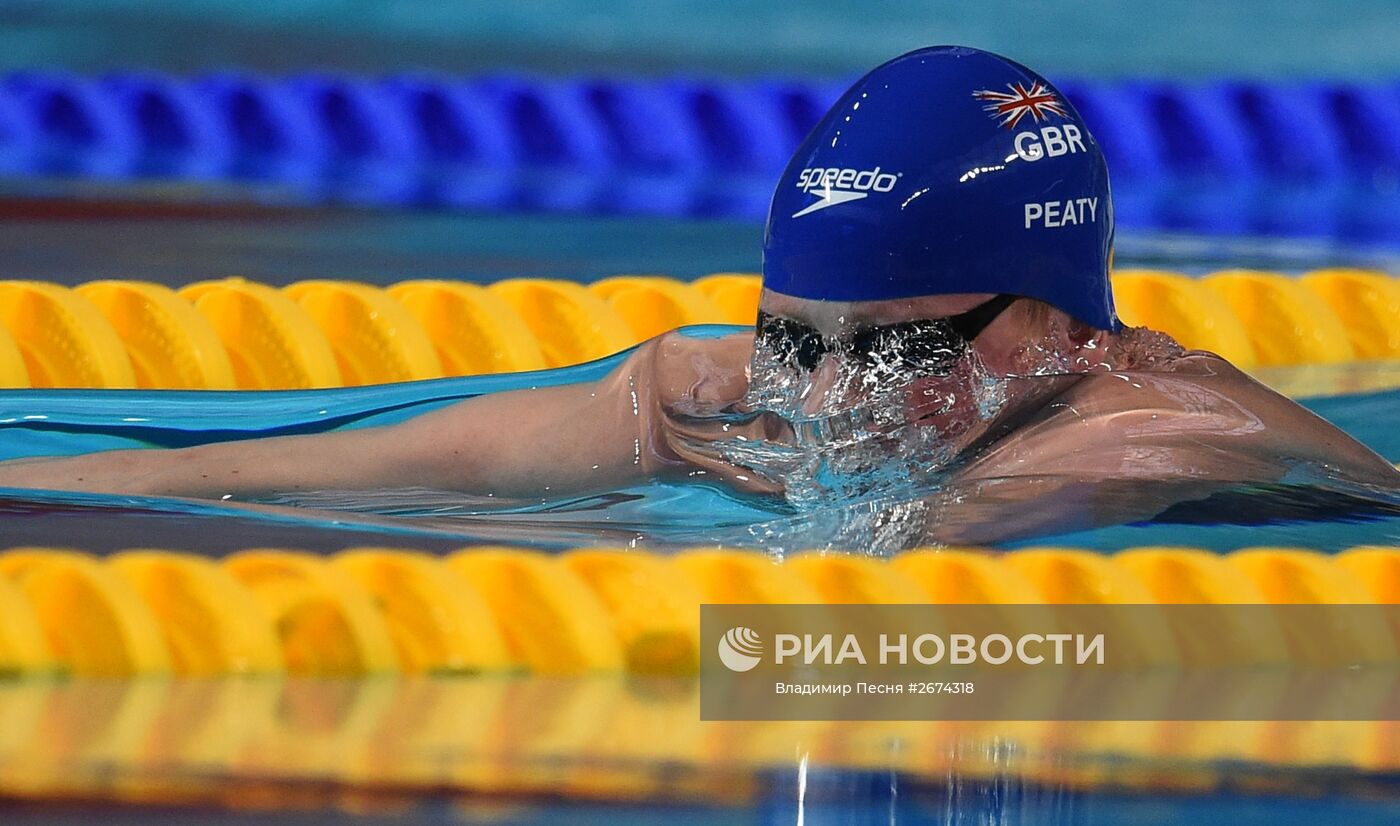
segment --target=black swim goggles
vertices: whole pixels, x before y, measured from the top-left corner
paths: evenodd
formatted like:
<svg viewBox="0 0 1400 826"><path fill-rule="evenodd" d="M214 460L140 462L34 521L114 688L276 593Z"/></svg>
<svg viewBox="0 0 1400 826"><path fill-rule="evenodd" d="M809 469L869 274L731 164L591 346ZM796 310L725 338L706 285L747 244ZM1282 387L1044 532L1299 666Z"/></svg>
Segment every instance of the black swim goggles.
<svg viewBox="0 0 1400 826"><path fill-rule="evenodd" d="M829 353L839 352L858 360L870 368L883 367L937 375L946 375L975 339L1020 296L1001 294L959 315L935 319L914 320L892 324L861 327L842 337L825 336L810 325L759 311L756 332L758 342L768 347L781 362L810 371Z"/></svg>

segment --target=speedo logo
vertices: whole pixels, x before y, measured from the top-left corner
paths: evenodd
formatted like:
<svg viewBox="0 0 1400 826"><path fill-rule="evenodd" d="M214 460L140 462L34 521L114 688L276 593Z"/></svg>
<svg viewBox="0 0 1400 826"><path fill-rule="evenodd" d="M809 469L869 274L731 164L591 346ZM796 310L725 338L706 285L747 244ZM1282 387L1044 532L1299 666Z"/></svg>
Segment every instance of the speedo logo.
<svg viewBox="0 0 1400 826"><path fill-rule="evenodd" d="M851 168L806 168L798 175L796 186L805 193L817 195L820 199L795 213L791 217L796 218L843 203L866 198L871 192L884 193L891 191L899 178L898 174L883 172L878 166L869 170L859 170Z"/></svg>

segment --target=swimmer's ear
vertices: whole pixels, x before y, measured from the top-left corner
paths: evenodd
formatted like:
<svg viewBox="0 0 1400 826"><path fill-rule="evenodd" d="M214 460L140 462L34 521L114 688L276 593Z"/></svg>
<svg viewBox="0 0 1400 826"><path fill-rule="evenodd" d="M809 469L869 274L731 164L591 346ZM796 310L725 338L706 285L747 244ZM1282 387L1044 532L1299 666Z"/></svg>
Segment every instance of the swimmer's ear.
<svg viewBox="0 0 1400 826"><path fill-rule="evenodd" d="M1075 362L1083 368L1094 369L1104 366L1107 362L1107 332L1075 320L1071 320L1067 332L1069 340L1075 351Z"/></svg>
<svg viewBox="0 0 1400 826"><path fill-rule="evenodd" d="M1072 344L1078 347L1082 347L1086 345L1095 338L1100 331L1090 325L1085 324L1079 321L1071 319L1068 329L1068 335Z"/></svg>

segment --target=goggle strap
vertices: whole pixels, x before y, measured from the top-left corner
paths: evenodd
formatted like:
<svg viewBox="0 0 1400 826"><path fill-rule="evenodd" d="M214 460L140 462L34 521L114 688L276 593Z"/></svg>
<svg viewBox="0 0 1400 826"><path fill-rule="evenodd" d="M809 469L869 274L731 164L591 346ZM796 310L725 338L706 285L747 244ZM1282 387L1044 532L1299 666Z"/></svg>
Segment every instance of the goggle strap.
<svg viewBox="0 0 1400 826"><path fill-rule="evenodd" d="M971 342L1004 311L1021 297L1013 294L1001 294L961 314L944 319L951 329L966 341Z"/></svg>

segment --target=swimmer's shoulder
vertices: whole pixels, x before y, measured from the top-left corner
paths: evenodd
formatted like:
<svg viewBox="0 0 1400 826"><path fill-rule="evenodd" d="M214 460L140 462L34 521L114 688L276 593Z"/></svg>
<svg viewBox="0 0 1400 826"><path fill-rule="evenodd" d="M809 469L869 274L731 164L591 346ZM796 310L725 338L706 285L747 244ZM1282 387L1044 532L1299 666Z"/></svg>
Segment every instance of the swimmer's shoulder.
<svg viewBox="0 0 1400 826"><path fill-rule="evenodd" d="M1085 476L1120 475L1145 478L1169 478L1187 466L1197 473L1223 477L1245 466L1264 479L1277 475L1271 463L1254 461L1258 449L1254 410L1273 405L1257 403L1256 392L1273 393L1212 352L1178 352L1170 357L1134 368L1083 374L1065 388L1039 402L1040 406L993 450L975 473L1021 472L1032 463L1038 467L1069 468Z"/></svg>
<svg viewBox="0 0 1400 826"><path fill-rule="evenodd" d="M1111 425L1105 438L1124 429L1134 429L1151 422L1154 429L1174 420L1196 419L1199 426L1229 427L1234 420L1256 418L1256 411L1304 411L1289 399L1281 396L1217 354L1206 351L1185 351L1166 359L1134 368L1087 374L1058 398L1053 406L1059 414L1070 415L1086 423L1093 421Z"/></svg>
<svg viewBox="0 0 1400 826"><path fill-rule="evenodd" d="M1207 351L1187 351L1148 370L1099 374L1086 390L1078 409L1095 411L1103 421L1112 422L1114 433L1143 432L1181 436L1231 449L1238 457L1252 451L1260 455L1321 462L1347 471L1354 478L1395 485L1395 469L1361 443L1284 394L1279 393L1220 356Z"/></svg>
<svg viewBox="0 0 1400 826"><path fill-rule="evenodd" d="M668 406L683 400L721 406L732 403L742 398L747 388L749 367L753 345L753 332L748 331L717 337L694 336L680 331L672 331L651 340L638 351L647 362L645 369L652 390L663 405Z"/></svg>
<svg viewBox="0 0 1400 826"><path fill-rule="evenodd" d="M1205 378L1223 377L1227 379L1241 379L1254 381L1249 375L1220 355L1207 350L1188 350L1162 364L1161 371L1181 375L1195 375Z"/></svg>
<svg viewBox="0 0 1400 826"><path fill-rule="evenodd" d="M1202 350L1189 350L1161 365L1152 372L1171 377L1183 385L1194 385L1208 389L1222 397L1226 397L1242 402L1266 403L1303 411L1294 401L1274 390L1225 358L1213 352Z"/></svg>
<svg viewBox="0 0 1400 826"><path fill-rule="evenodd" d="M1203 350L1188 350L1160 361L1127 368L1087 374L1084 381L1075 387L1076 391L1094 393L1117 390L1133 395L1132 390L1142 389L1137 386L1143 381L1151 382L1154 377L1168 378L1172 383L1182 387L1197 384L1219 388L1235 386L1243 390L1272 392L1251 376L1218 354Z"/></svg>
<svg viewBox="0 0 1400 826"><path fill-rule="evenodd" d="M658 357L667 360L701 357L714 360L724 365L747 365L753 349L754 335L751 329L721 336L697 336L678 330L672 330L654 339L645 346L653 348Z"/></svg>

